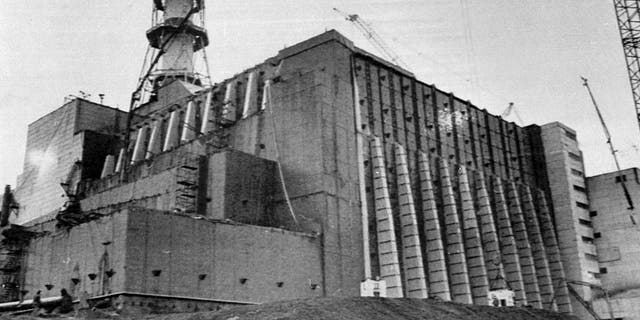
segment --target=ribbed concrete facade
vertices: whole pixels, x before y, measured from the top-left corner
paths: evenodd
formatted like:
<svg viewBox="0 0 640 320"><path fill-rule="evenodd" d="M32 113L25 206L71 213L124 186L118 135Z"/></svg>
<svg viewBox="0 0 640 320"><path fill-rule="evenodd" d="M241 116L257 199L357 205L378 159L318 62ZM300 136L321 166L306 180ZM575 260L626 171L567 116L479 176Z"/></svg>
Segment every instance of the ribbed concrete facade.
<svg viewBox="0 0 640 320"><path fill-rule="evenodd" d="M517 304L556 310L562 299L568 298L561 285L554 288L549 259L555 264L562 263L549 255L542 238L543 232L539 222L543 200L532 195L546 189L536 173L536 161L529 140L530 130L521 128L476 108L468 102L417 81L407 72L390 66L362 52L356 52L354 56L355 79L359 101L355 101L360 113L363 131L381 143L382 152L364 152L374 160L375 154L382 154L387 162L386 178L390 181L406 181L405 171L397 166L405 162L394 150L406 150L410 185L414 185L415 209L408 209L405 192L390 184L390 203L404 212L415 212L423 225L420 236L429 295L466 303L489 304L489 293L492 288L509 288L515 291ZM396 226L396 235L416 239L412 234L405 234L403 226ZM398 242L399 256L414 255ZM382 268L373 264L372 275L381 275ZM401 274L406 284L410 279L405 271ZM375 252L384 248L371 247L371 252ZM562 312L570 312L565 303ZM399 259L401 265L407 263L406 259ZM395 171L389 163L396 163ZM401 270L406 270L408 266L401 266ZM408 288L402 288L406 296Z"/></svg>

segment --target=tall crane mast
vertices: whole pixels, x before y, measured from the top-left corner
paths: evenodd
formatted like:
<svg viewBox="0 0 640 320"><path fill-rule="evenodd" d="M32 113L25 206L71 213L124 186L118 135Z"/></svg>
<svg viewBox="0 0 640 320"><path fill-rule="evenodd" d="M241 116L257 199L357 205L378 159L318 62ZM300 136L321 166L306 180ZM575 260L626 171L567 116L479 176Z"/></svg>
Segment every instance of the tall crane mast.
<svg viewBox="0 0 640 320"><path fill-rule="evenodd" d="M626 61L632 92L638 123L640 127L640 55L639 51L640 41L640 1L636 0L614 0L614 6Z"/></svg>
<svg viewBox="0 0 640 320"><path fill-rule="evenodd" d="M621 173L621 170L618 159L616 155L617 151L613 145L611 136L598 105L589 86L587 78L581 77L583 84L586 88L593 104L603 129L606 139L608 145L616 166L617 177L620 181L625 197L627 201L629 210L634 210L634 205L624 179ZM630 216L631 220L635 224L634 216Z"/></svg>
<svg viewBox="0 0 640 320"><path fill-rule="evenodd" d="M332 9L341 15L348 21L352 22L358 29L367 39L370 43L376 47L386 58L390 60L395 64L408 69L408 66L383 40L381 36L374 30L370 24L366 22L357 14L348 14L336 8Z"/></svg>

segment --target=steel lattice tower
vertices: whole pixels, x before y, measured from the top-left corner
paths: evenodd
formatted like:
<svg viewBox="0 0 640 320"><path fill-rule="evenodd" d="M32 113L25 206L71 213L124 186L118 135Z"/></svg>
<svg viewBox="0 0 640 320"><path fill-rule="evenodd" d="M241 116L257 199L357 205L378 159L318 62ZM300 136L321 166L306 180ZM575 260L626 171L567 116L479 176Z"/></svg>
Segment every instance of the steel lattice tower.
<svg viewBox="0 0 640 320"><path fill-rule="evenodd" d="M629 76L636 112L637 119L640 126L640 57L639 53L640 37L640 0L614 0L615 11L617 19Z"/></svg>

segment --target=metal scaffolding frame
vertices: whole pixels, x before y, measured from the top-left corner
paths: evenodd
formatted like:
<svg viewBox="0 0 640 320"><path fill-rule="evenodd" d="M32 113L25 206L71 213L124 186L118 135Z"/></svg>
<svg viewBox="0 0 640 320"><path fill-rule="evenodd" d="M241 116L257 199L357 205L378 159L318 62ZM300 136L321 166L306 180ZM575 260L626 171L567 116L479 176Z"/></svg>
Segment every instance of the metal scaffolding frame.
<svg viewBox="0 0 640 320"><path fill-rule="evenodd" d="M640 55L639 51L640 37L640 0L614 0L614 6L621 38L623 50L625 56L636 113L637 120L640 128Z"/></svg>

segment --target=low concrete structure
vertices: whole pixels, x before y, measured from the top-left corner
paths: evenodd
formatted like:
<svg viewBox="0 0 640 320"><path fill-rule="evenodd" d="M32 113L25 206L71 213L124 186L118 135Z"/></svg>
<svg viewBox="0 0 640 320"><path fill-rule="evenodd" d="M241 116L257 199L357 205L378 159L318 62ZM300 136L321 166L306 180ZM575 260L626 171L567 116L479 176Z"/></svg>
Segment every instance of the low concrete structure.
<svg viewBox="0 0 640 320"><path fill-rule="evenodd" d="M194 307L200 303L237 304L250 304L283 299L324 296L323 273L321 268L320 241L317 236L258 226L247 225L141 208L131 208L118 210L93 221L78 225L65 232L55 229L55 221L40 224L33 229L39 234L31 240L23 267L25 274L23 289L33 293L47 285L48 290L43 290L43 297L57 295L60 288L65 288L75 297L86 291L91 297L104 296L129 300L135 297L160 298L179 297L179 300L189 300Z"/></svg>

